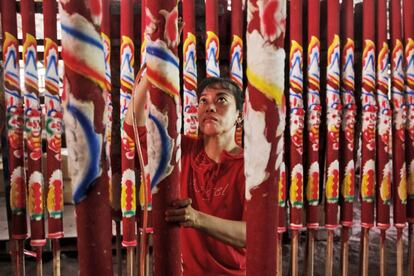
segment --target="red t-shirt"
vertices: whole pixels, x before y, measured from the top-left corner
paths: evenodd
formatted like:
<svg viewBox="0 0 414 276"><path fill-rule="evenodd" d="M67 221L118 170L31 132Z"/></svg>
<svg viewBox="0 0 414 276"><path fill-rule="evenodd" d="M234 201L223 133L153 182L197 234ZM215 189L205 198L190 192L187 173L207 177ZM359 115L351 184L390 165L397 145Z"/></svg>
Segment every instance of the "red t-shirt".
<svg viewBox="0 0 414 276"><path fill-rule="evenodd" d="M205 153L202 140L183 136L181 146L182 151L181 166L181 192L182 198L191 198L193 208L204 213L230 220L245 221L245 182L243 153L238 154L222 153L219 163L214 162ZM182 228L182 248L184 276L207 275L215 276L224 275L246 275L246 248L241 249L231 246L192 228ZM145 128L139 128L140 142L145 144ZM124 129L133 137L132 126L125 124Z"/></svg>

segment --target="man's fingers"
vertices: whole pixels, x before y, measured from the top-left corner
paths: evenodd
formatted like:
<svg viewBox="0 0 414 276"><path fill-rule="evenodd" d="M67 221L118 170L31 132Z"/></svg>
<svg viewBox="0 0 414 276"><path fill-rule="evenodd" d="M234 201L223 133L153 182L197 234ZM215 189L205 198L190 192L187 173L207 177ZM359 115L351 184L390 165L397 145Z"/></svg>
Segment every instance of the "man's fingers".
<svg viewBox="0 0 414 276"><path fill-rule="evenodd" d="M189 221L185 221L187 222L183 222L179 223L179 225L186 228L191 227L193 227L193 222Z"/></svg>
<svg viewBox="0 0 414 276"><path fill-rule="evenodd" d="M181 223L188 221L189 217L189 215L179 215L177 216L167 216L166 219L167 222L178 223L176 222Z"/></svg>
<svg viewBox="0 0 414 276"><path fill-rule="evenodd" d="M167 215L165 216L173 216L186 215L187 213L185 208L182 208L178 209L171 209L167 210L165 214Z"/></svg>
<svg viewBox="0 0 414 276"><path fill-rule="evenodd" d="M187 207L187 206L192 204L192 202L191 198L186 198L188 199L177 200L172 202L172 206L176 208L180 208Z"/></svg>

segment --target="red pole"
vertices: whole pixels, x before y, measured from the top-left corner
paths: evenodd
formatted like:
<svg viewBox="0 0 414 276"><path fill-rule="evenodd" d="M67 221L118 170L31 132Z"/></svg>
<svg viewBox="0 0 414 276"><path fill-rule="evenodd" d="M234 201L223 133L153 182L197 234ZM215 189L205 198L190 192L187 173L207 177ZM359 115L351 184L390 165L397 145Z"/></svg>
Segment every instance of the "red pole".
<svg viewBox="0 0 414 276"><path fill-rule="evenodd" d="M28 205L30 219L31 237L30 245L36 248L37 254L37 275L42 275L42 248L46 243L44 225L44 204L43 200L44 190L44 182L42 170L41 125L41 116L42 112L40 106L38 86L37 59L37 42L35 36L34 3L32 0L23 0L21 3L22 27L24 45L23 46L24 74L24 81L25 87L24 100L25 104L24 108L25 118L26 145L28 157L27 177L28 193Z"/></svg>
<svg viewBox="0 0 414 276"><path fill-rule="evenodd" d="M111 88L112 90L111 77L111 67L110 63L111 55L110 24L110 7L109 0L102 0L102 12L101 35L104 47L105 63L105 79L107 90L105 90L106 101L107 117L105 135L106 139L105 146L106 155L108 160L108 171L110 190L110 200L113 211L115 216L117 216L120 208L120 204L119 200L120 196L120 185L116 185L116 183L113 183L112 174L112 166L111 162L112 158L111 150L112 128L112 115L113 109Z"/></svg>
<svg viewBox="0 0 414 276"><path fill-rule="evenodd" d="M407 185L406 164L404 156L405 150L405 133L406 115L407 111L405 102L404 83L404 73L403 68L404 50L402 42L401 5L399 0L392 0L391 5L390 19L391 31L391 48L392 46L391 63L392 81L391 83L393 115L393 192L393 217L394 225L397 229L397 274L402 276L403 264L402 265L403 252L401 234L406 224Z"/></svg>
<svg viewBox="0 0 414 276"><path fill-rule="evenodd" d="M99 29L102 17L102 7L100 1L89 1L74 0L70 1L61 1L60 15L62 30L62 56L65 64L64 87L64 94L62 98L66 110L65 115L66 137L68 146L71 150L69 156L72 166L72 174L73 198L75 205L78 240L78 251L79 275L112 275L112 245L111 208L109 200L108 170L103 142L105 135L105 123L104 113L106 100L103 91L108 89L105 74L105 57L104 48Z"/></svg>
<svg viewBox="0 0 414 276"><path fill-rule="evenodd" d="M378 47L377 56L377 93L378 113L377 154L377 165L378 169L377 180L378 185L377 194L377 227L384 231L389 228L390 221L389 211L390 213L391 193L392 161L392 153L391 134L392 120L390 104L388 98L388 83L389 77L387 72L389 64L388 57L389 53L389 49L387 41L386 0L379 0L378 2L377 43Z"/></svg>
<svg viewBox="0 0 414 276"><path fill-rule="evenodd" d="M63 193L61 163L61 143L62 121L62 111L59 94L58 56L57 37L56 31L57 27L56 22L57 6L55 1L45 0L43 3L44 27L45 47L44 63L46 68L45 79L45 101L47 117L46 122L47 140L48 144L47 151L47 174L46 179L48 183L47 203L48 215L48 238L57 239L63 237L63 222L62 218L63 212Z"/></svg>
<svg viewBox="0 0 414 276"><path fill-rule="evenodd" d="M282 275L283 254L282 249L282 245L283 233L286 232L286 212L287 190L287 183L286 166L284 154L285 151L284 146L284 133L281 137L282 149L281 154L283 159L280 168L279 172L278 187L278 211L277 230L278 235L276 252L277 268L277 275Z"/></svg>
<svg viewBox="0 0 414 276"><path fill-rule="evenodd" d="M231 79L237 83L241 87L243 87L243 25L243 0L231 0L231 19L232 41L230 51L230 71Z"/></svg>
<svg viewBox="0 0 414 276"><path fill-rule="evenodd" d="M302 222L303 200L303 146L303 138L304 118L305 116L303 104L303 59L302 36L302 0L290 0L290 59L289 63L290 67L290 74L289 81L290 85L289 94L289 110L290 115L289 119L290 135L290 170L291 174L289 195L290 211L290 228L293 236L291 244L291 275L298 275L298 231L303 228Z"/></svg>
<svg viewBox="0 0 414 276"><path fill-rule="evenodd" d="M283 142L281 138L284 130L285 114L285 103L283 91L284 83L284 71L285 53L283 48L286 23L286 1L282 0L261 1L249 0L248 8L247 43L247 63L248 91L246 95L245 112L245 162L247 213L247 275L260 275L264 272L269 275L275 275L278 270L278 265L276 261L278 210L277 202L278 198L278 186L283 156Z"/></svg>
<svg viewBox="0 0 414 276"><path fill-rule="evenodd" d="M141 47L140 51L141 55L141 67L145 62L145 32L147 24L146 14L145 10L146 6L146 0L141 0Z"/></svg>
<svg viewBox="0 0 414 276"><path fill-rule="evenodd" d="M244 20L243 15L243 0L231 0L231 24L232 40L230 50L230 78L234 81L243 89L243 25ZM243 131L241 127L236 128L235 140L238 145L242 145L242 141Z"/></svg>
<svg viewBox="0 0 414 276"><path fill-rule="evenodd" d="M308 143L307 150L307 178L305 191L306 199L306 225L308 229L307 238L306 261L306 270L309 271L309 275L313 275L314 271L314 239L315 232L319 227L319 205L320 195L319 191L320 179L319 151L320 137L321 111L322 110L320 96L320 29L320 0L310 0L308 3L308 43L307 49L308 55L307 66L308 93L307 91L307 107L306 111L308 120L307 122L308 128L308 132L307 139Z"/></svg>
<svg viewBox="0 0 414 276"><path fill-rule="evenodd" d="M59 93L58 56L56 15L57 11L56 1L50 0L45 0L43 3L45 52L44 50L44 64L46 69L45 76L45 98L46 114L47 150L47 173L46 177L47 185L48 234L48 238L52 240L53 262L53 275L60 275L60 250L59 239L63 237L63 206L64 202L63 197L63 188L61 164L61 145L62 123L63 115Z"/></svg>
<svg viewBox="0 0 414 276"><path fill-rule="evenodd" d="M362 90L362 146L362 170L361 185L362 211L362 227L370 229L373 225L374 221L374 210L375 182L375 140L376 116L377 108L375 94L375 44L373 41L375 33L374 24L374 17L372 16L374 9L374 2L371 0L364 1L364 15L363 36L364 44L363 53Z"/></svg>
<svg viewBox="0 0 414 276"><path fill-rule="evenodd" d="M285 233L287 229L286 224L286 218L287 186L287 175L286 168L285 145L285 109L281 115L283 119L283 123L281 118L281 124L284 124L279 127L284 128L280 138L280 145L281 149L280 153L282 157L282 164L280 165L278 183L278 203L277 207L278 219L276 222L277 226L277 231L278 239L277 237L276 260L277 271L276 275L282 275L283 271L283 256L282 247L283 233Z"/></svg>
<svg viewBox="0 0 414 276"><path fill-rule="evenodd" d="M376 101L375 91L376 85L375 66L376 62L375 55L375 45L374 41L375 35L375 17L373 15L375 11L374 1L370 0L366 0L363 4L363 39L364 43L362 61L362 93L361 97L362 105L362 133L361 156L361 205L361 227L363 228L361 234L361 269L360 273L367 276L368 270L368 257L369 229L374 226L374 208L376 181L376 166L375 162L376 146L376 135L377 113L378 109Z"/></svg>
<svg viewBox="0 0 414 276"><path fill-rule="evenodd" d="M341 135L340 139L345 143L341 150L342 157L340 178L341 184L341 216L342 232L341 269L342 275L348 275L348 253L349 229L353 223L353 203L355 196L355 171L354 154L355 136L356 108L354 92L355 86L354 57L355 53L354 36L353 0L346 0L342 2L343 10L343 14L342 18L343 26L343 34L342 39L344 42L342 48L342 64L341 95L344 108L343 113L343 121L341 129Z"/></svg>
<svg viewBox="0 0 414 276"><path fill-rule="evenodd" d="M218 34L218 0L205 0L206 27L206 55L205 53L206 61L206 77L220 77L219 58L219 52L220 46Z"/></svg>
<svg viewBox="0 0 414 276"><path fill-rule="evenodd" d="M123 128L123 124L130 101L134 82L134 60L133 23L133 0L121 1L121 49L120 58L121 64L120 68L121 88L120 94L121 110L120 118L121 124L121 134L122 146L121 150L122 160L121 199L122 220L123 238L122 245L127 248L127 275L133 275L133 261L134 249L137 245L136 232L136 187L135 164L134 160L135 154L135 148L134 137L129 137L127 133Z"/></svg>
<svg viewBox="0 0 414 276"><path fill-rule="evenodd" d="M341 206L341 224L346 227L352 227L353 213L353 204L355 193L355 170L354 157L355 133L356 109L355 99L354 95L355 85L354 79L355 75L354 68L354 59L355 49L353 37L353 0L344 0L343 4L344 8L344 43L342 49L342 79L341 94L344 107L344 120L341 131L341 136L346 144L342 149L341 154L343 161L343 166L341 174L341 195L342 199Z"/></svg>
<svg viewBox="0 0 414 276"><path fill-rule="evenodd" d="M308 175L306 186L307 218L307 229L317 229L319 226L318 217L319 194L320 173L319 160L319 134L321 110L320 93L320 34L319 18L320 12L320 0L310 0L308 4L308 53L307 67L308 89L307 99L308 133L308 145L307 149L308 167L307 169Z"/></svg>
<svg viewBox="0 0 414 276"><path fill-rule="evenodd" d="M413 19L414 17L414 1L404 0L403 14L404 16L404 30L405 46L406 88L406 95L408 110L407 135L408 167L408 173L409 171L407 187L408 194L407 215L407 219L410 224L414 224L414 122L411 121L414 119L414 25Z"/></svg>
<svg viewBox="0 0 414 276"><path fill-rule="evenodd" d="M4 85L7 127L7 135L9 150L9 170L11 190L10 191L10 208L12 212L11 234L11 238L16 241L15 251L11 254L15 254L16 266L15 273L19 276L24 275L24 266L23 243L27 236L26 207L26 195L23 144L23 97L20 90L20 78L19 57L17 34L16 5L14 1L7 0L1 2L1 9L8 12L2 13L3 46Z"/></svg>
<svg viewBox="0 0 414 276"><path fill-rule="evenodd" d="M154 275L181 275L182 269L180 239L180 232L178 226L167 224L165 220L165 211L172 201L180 198L180 176L177 164L179 157L177 153L181 121L180 114L176 112L179 104L179 63L177 55L177 50L179 35L177 24L178 13L177 0L155 0L146 2L147 36L146 45L147 75L151 85L149 91L148 107L150 116L147 122L148 136L153 138L148 141L148 152L156 153L148 156L148 166L155 169L145 173L150 174L153 206L152 210L154 230L153 242L154 248ZM154 150L160 144L161 148Z"/></svg>
<svg viewBox="0 0 414 276"><path fill-rule="evenodd" d="M327 38L328 45L327 72L326 110L327 114L326 161L326 181L325 194L326 198L325 207L325 227L328 231L328 242L327 246L325 275L331 275L333 267L333 231L338 227L338 221L337 217L338 213L339 185L339 135L341 120L342 108L340 96L340 64L339 66L340 52L339 23L339 0L332 0L327 2L328 8L328 15Z"/></svg>
<svg viewBox="0 0 414 276"><path fill-rule="evenodd" d="M104 146L106 155L108 162L109 192L109 198L112 210L112 219L115 223L116 247L116 259L118 276L122 274L122 268L121 221L121 217L122 219L120 202L121 196L121 171L119 162L114 162L120 157L119 138L119 132L115 132L114 137L112 134L113 129L116 130L118 124L113 124L113 115L117 118L119 117L114 112L112 97L113 99L114 96L112 92L111 67L111 28L110 24L111 20L110 4L110 0L102 0L102 11L101 34L104 47L105 69L105 78L107 89L104 90L106 103L105 103L107 113L105 135L106 140Z"/></svg>
<svg viewBox="0 0 414 276"><path fill-rule="evenodd" d="M414 122L411 121L414 119L414 25L414 0L404 0L403 3L404 30L405 46L405 62L406 70L405 74L406 80L406 95L408 110L408 121L406 126L407 130L407 149L408 175L407 190L408 194L407 211L407 220L409 224L409 253L408 258L409 262L408 267L408 271L409 275L414 274Z"/></svg>
<svg viewBox="0 0 414 276"><path fill-rule="evenodd" d="M183 36L184 40L183 49L183 62L184 60L183 69L183 105L184 127L184 134L191 136L198 136L198 130L197 107L198 102L196 93L197 87L197 58L196 47L195 24L195 15L194 0L185 0L183 3L183 17L184 23Z"/></svg>
<svg viewBox="0 0 414 276"><path fill-rule="evenodd" d="M131 94L134 82L134 54L133 31L133 0L126 0L121 2L121 47L120 60L121 64L120 68L121 90L121 126L124 124L123 123L131 97ZM121 131L124 132L121 128Z"/></svg>
<svg viewBox="0 0 414 276"><path fill-rule="evenodd" d="M391 3L391 18L390 22L391 26L391 36L392 56L391 60L392 84L393 127L393 191L394 199L393 197L394 225L398 228L404 228L406 224L407 181L406 172L406 164L404 156L405 150L405 137L406 111L404 87L404 74L403 67L404 51L402 42L401 15L401 8L399 0L393 0Z"/></svg>
<svg viewBox="0 0 414 276"><path fill-rule="evenodd" d="M112 180L111 150L111 140L112 136L111 132L112 128L112 116L113 108L112 104L111 83L111 68L110 64L111 54L110 27L110 9L109 0L102 0L102 14L101 31L101 35L104 47L105 69L105 82L108 89L104 90L106 102L107 115L106 122L105 139L105 151L108 161L108 171L110 191L110 200L113 211L116 217L120 208L119 205L119 201L120 189L119 185L113 185Z"/></svg>
<svg viewBox="0 0 414 276"><path fill-rule="evenodd" d="M327 114L327 138L326 161L326 205L325 207L326 223L325 227L329 230L334 230L338 225L337 217L339 192L339 164L338 160L339 140L339 134L340 122L342 108L339 90L340 89L339 68L340 45L339 32L339 0L328 1L328 31L327 40L329 44L328 53L327 76L327 90L326 94Z"/></svg>
<svg viewBox="0 0 414 276"><path fill-rule="evenodd" d="M279 123L284 124L280 126L283 130L280 139L280 145L281 149L280 153L282 157L282 164L280 165L278 183L277 182L278 188L278 203L277 207L278 219L276 222L277 226L277 233L278 237L276 243L277 241L276 256L276 265L277 269L276 271L276 275L283 275L283 254L282 249L283 233L285 233L287 229L286 224L286 218L287 186L287 175L286 168L285 145L285 110L283 110L283 114L280 114L282 119Z"/></svg>
<svg viewBox="0 0 414 276"><path fill-rule="evenodd" d="M378 171L376 180L378 184L378 188L376 191L376 226L381 230L380 249L380 269L381 275L385 275L385 243L386 231L390 226L391 185L392 177L392 113L388 96L389 84L388 86L389 78L388 72L389 64L389 49L387 39L387 4L385 0L379 0L377 8L377 38L376 43L378 47L377 54L377 84L376 88L377 94L378 114L377 131L377 149L376 164Z"/></svg>
<svg viewBox="0 0 414 276"><path fill-rule="evenodd" d="M137 243L135 233L136 198L135 168L134 155L135 157L135 146L133 137L129 137L127 133L121 128L122 152L121 208L122 212L123 242L121 244L125 247L135 247ZM134 81L134 57L133 30L133 0L121 1L121 73L121 125L122 126L131 97L132 89Z"/></svg>
<svg viewBox="0 0 414 276"><path fill-rule="evenodd" d="M105 73L106 85L108 89L109 95L111 95L110 93L112 88L111 81L112 83L111 76L111 68L110 64L111 54L111 42L110 38L111 28L110 23L111 23L110 0L102 0L102 12L101 35L103 40L105 55ZM110 105L112 105L112 102L109 102ZM112 124L112 121L108 122ZM108 128L111 129L111 127Z"/></svg>
<svg viewBox="0 0 414 276"><path fill-rule="evenodd" d="M303 147L303 134L304 120L303 97L303 59L302 38L302 23L300 19L302 18L302 0L292 0L290 3L290 54L290 92L289 96L290 116L290 136L291 140L290 153L290 165L291 175L290 196L289 200L291 209L290 216L290 228L295 230L302 229L303 185L303 167L302 163Z"/></svg>

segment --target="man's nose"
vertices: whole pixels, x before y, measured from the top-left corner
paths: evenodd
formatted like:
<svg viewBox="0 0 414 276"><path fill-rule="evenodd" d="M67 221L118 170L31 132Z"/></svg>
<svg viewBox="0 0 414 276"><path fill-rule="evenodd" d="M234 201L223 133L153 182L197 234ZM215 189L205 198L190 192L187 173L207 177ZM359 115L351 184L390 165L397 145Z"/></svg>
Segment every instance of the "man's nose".
<svg viewBox="0 0 414 276"><path fill-rule="evenodd" d="M210 104L209 102L206 108L206 112L214 112L216 111L216 107L214 102L210 102Z"/></svg>

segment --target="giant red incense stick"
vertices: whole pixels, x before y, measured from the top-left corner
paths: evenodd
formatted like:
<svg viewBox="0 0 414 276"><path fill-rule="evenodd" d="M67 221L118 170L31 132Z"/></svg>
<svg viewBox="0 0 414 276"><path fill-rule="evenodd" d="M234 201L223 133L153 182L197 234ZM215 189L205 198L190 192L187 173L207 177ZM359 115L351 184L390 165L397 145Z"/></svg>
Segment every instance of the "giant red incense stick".
<svg viewBox="0 0 414 276"><path fill-rule="evenodd" d="M197 106L198 102L196 93L197 87L197 58L196 47L195 24L195 15L194 0L185 0L183 3L183 18L184 22L183 37L183 86L183 103L184 135L194 136L198 136L198 129Z"/></svg>
<svg viewBox="0 0 414 276"><path fill-rule="evenodd" d="M115 123L113 126L113 115L118 118L114 113L112 98L111 62L111 32L110 21L111 17L110 12L110 5L109 0L102 0L102 12L101 35L104 47L105 65L105 79L107 89L104 90L106 103L106 109L107 115L106 119L105 140L104 145L106 157L108 161L109 195L112 211L112 218L115 223L116 246L116 259L118 275L122 274L121 229L121 209L120 211L121 178L120 174L121 172L119 162L112 162L112 160L118 160L120 148L119 147L119 139L118 132L115 132L114 141L112 139L112 131L119 125Z"/></svg>
<svg viewBox="0 0 414 276"><path fill-rule="evenodd" d="M404 73L403 68L404 50L402 42L402 34L401 5L399 0L392 0L391 5L390 22L391 28L391 64L392 82L391 82L393 117L393 131L392 129L393 140L393 219L394 225L397 229L397 274L402 276L402 264L403 252L401 235L406 223L407 184L405 154L405 135L406 113L404 86Z"/></svg>
<svg viewBox="0 0 414 276"><path fill-rule="evenodd" d="M339 24L339 0L328 1L328 16L327 39L328 46L327 69L326 113L327 115L326 158L326 164L325 168L326 172L325 195L326 195L325 210L325 227L328 231L328 237L327 246L325 275L331 275L333 267L333 232L338 225L338 221L337 217L338 213L339 185L339 134L341 119L342 108L340 96L340 69L339 65L340 51Z"/></svg>
<svg viewBox="0 0 414 276"><path fill-rule="evenodd" d="M289 119L290 133L290 188L289 192L290 214L290 228L292 232L291 251L291 275L298 275L298 230L302 229L303 189L303 137L304 119L303 94L303 58L302 35L302 0L290 0L290 56L289 60L290 70L289 81L290 85L289 90L289 110L290 115Z"/></svg>
<svg viewBox="0 0 414 276"><path fill-rule="evenodd" d="M27 178L28 192L28 207L30 219L31 237L31 246L36 247L37 253L37 275L42 274L42 263L41 258L42 252L42 248L46 243L44 225L44 203L43 199L44 193L44 183L42 171L42 164L41 160L42 156L41 139L41 111L39 98L38 83L37 60L37 42L35 36L34 3L32 0L21 1L22 29L23 35L24 85L24 103L25 127L26 139L25 143L28 156Z"/></svg>
<svg viewBox="0 0 414 276"><path fill-rule="evenodd" d="M220 77L219 58L219 54L220 46L218 32L219 28L218 27L218 0L205 0L206 27L206 77Z"/></svg>
<svg viewBox="0 0 414 276"><path fill-rule="evenodd" d="M380 245L380 269L381 275L385 275L385 239L386 231L390 225L391 184L392 178L392 113L388 96L389 84L388 86L389 78L388 72L389 66L389 49L387 39L387 24L386 1L379 0L377 4L377 38L376 42L377 46L377 84L376 88L377 94L378 114L377 131L377 148L376 161L377 171L376 180L378 184L376 191L376 226L381 230Z"/></svg>
<svg viewBox="0 0 414 276"><path fill-rule="evenodd" d="M282 156L282 162L280 166L278 182L278 203L277 208L278 218L277 222L276 220L278 237L277 242L276 255L277 275L282 275L283 265L283 256L282 247L283 233L287 231L286 222L286 214L287 210L286 206L287 196L287 175L286 171L285 140L285 124L286 117L285 110L282 110L279 112L280 116L280 127L283 131L280 138L280 153Z"/></svg>
<svg viewBox="0 0 414 276"><path fill-rule="evenodd" d="M262 274L265 270L268 275L275 275L278 270L276 259L278 210L276 203L278 199L278 181L283 158L282 151L283 143L281 139L284 130L285 110L285 104L283 91L284 83L284 68L285 52L283 48L286 18L286 1L282 0L260 1L250 0L248 4L247 47L247 63L248 91L246 95L245 116L245 163L247 211L247 275Z"/></svg>
<svg viewBox="0 0 414 276"><path fill-rule="evenodd" d="M353 30L354 32L353 15L353 0L346 0L342 2L343 11L342 18L343 27L342 42L343 40L341 57L342 63L341 96L343 104L343 119L341 127L341 141L344 141L344 145L341 149L341 170L340 175L341 189L341 214L342 234L341 265L341 269L342 275L348 275L348 252L349 230L353 222L353 203L355 195L355 174L354 153L355 137L356 107L354 93L355 88L354 58L355 51Z"/></svg>
<svg viewBox="0 0 414 276"><path fill-rule="evenodd" d="M407 131L407 157L408 175L407 190L408 194L407 211L407 220L410 226L409 229L409 257L408 255L409 263L409 273L414 274L414 241L413 243L414 235L413 229L414 219L414 121L413 123L414 115L414 0L403 0L403 10L405 50L405 84L408 113L408 120L406 125Z"/></svg>
<svg viewBox="0 0 414 276"><path fill-rule="evenodd" d="M231 18L232 40L230 50L230 75L231 79L237 83L241 87L243 87L243 25L243 6L242 0L232 0L231 3Z"/></svg>
<svg viewBox="0 0 414 276"><path fill-rule="evenodd" d="M141 0L141 27L141 46L140 51L141 57L140 55L141 67L144 63L145 65L145 32L147 23L146 12L145 14L146 4L146 0Z"/></svg>
<svg viewBox="0 0 414 276"><path fill-rule="evenodd" d="M414 223L414 122L411 121L414 119L414 25L413 21L414 15L414 2L411 0L404 0L403 12L404 16L404 24L405 58L405 79L406 87L405 85L408 111L407 132L407 149L408 175L407 190L408 194L407 211L407 220L410 224Z"/></svg>
<svg viewBox="0 0 414 276"><path fill-rule="evenodd" d="M355 141L354 137L356 114L356 108L354 92L355 88L354 76L355 76L354 67L354 54L355 49L353 37L353 0L345 0L343 3L345 11L344 20L345 25L344 36L344 43L342 49L342 77L341 94L344 107L343 114L343 119L341 131L341 136L346 144L342 148L342 155L343 163L341 175L341 224L346 227L352 227L352 210L355 193L354 194L355 184L355 172L354 157L353 159Z"/></svg>
<svg viewBox="0 0 414 276"><path fill-rule="evenodd" d="M148 102L149 119L147 122L148 136L152 138L148 140L148 165L151 170L145 172L150 174L153 206L154 240L154 275L181 275L182 271L180 240L180 235L178 226L167 224L165 220L165 211L172 201L179 198L180 194L179 184L180 180L178 165L180 158L177 151L179 147L179 132L181 124L181 117L177 110L179 104L179 62L177 56L177 48L179 40L179 35L177 23L178 13L177 1L171 0L157 0L146 2L146 15L147 21L146 42L147 75L151 84Z"/></svg>
<svg viewBox="0 0 414 276"><path fill-rule="evenodd" d="M111 55L110 24L110 9L109 0L102 0L102 12L101 35L104 47L105 67L105 78L106 86L109 90L104 90L105 94L107 115L106 119L105 142L105 151L108 161L109 166L108 171L110 190L110 199L112 208L115 216L119 210L119 200L116 195L119 195L120 191L119 185L112 186L112 174L111 157L112 117L113 108L112 104L111 83L111 67L110 63Z"/></svg>
<svg viewBox="0 0 414 276"><path fill-rule="evenodd" d="M107 111L106 134L105 149L108 160L109 167L108 169L109 175L111 191L110 198L112 207L115 213L119 211L119 200L116 196L120 194L120 189L119 185L113 185L112 182L111 150L112 124L112 114L113 110L111 88L112 90L111 77L111 67L110 63L111 55L110 25L110 9L109 0L102 0L102 15L101 32L101 36L103 41L105 58L105 76L106 86L108 90L105 90L106 94L106 105Z"/></svg>
<svg viewBox="0 0 414 276"><path fill-rule="evenodd" d="M108 161L108 171L110 190L110 198L111 204L113 211L115 217L119 211L120 207L119 197L120 193L120 185L112 184L112 166L111 162L112 158L111 150L112 128L112 115L113 109L111 88L112 90L111 77L111 67L110 63L111 55L110 24L110 9L109 0L102 0L102 12L101 35L104 47L105 61L105 79L107 90L105 90L106 102L106 108L107 112L105 136L105 150Z"/></svg>
<svg viewBox="0 0 414 276"><path fill-rule="evenodd" d="M321 114L320 87L320 22L320 0L310 0L308 3L308 21L307 76L307 110L306 108L308 133L307 138L307 160L306 201L306 225L308 229L307 239L306 262L306 269L309 273L309 275L313 275L314 269L314 237L316 229L319 227L319 201L320 197L319 190L320 177L319 154Z"/></svg>
<svg viewBox="0 0 414 276"><path fill-rule="evenodd" d="M112 275L111 216L111 209L109 199L108 171L103 144L105 133L105 98L103 90L108 89L105 74L105 55L99 27L101 23L102 7L100 1L89 1L74 0L70 1L61 1L60 15L62 30L62 55L65 65L64 88L64 97L66 136L72 168L73 199L76 205L76 217L78 240L79 275Z"/></svg>
<svg viewBox="0 0 414 276"><path fill-rule="evenodd" d="M152 204L151 183L148 178L144 182L144 176L141 170L141 180L139 194L139 199L141 208L140 217L141 218L139 227L140 235L140 246L139 261L138 259L141 275L145 272L145 266L147 258L149 246L149 242L153 233L152 216ZM141 3L141 48L141 71L146 63L146 43L147 39L146 35L147 29L150 33L154 27L151 23L151 18L146 16L146 0L142 0Z"/></svg>
<svg viewBox="0 0 414 276"><path fill-rule="evenodd" d="M231 3L231 21L232 39L230 49L230 78L234 81L243 89L243 25L244 20L243 15L243 0L232 0ZM236 128L235 140L238 145L242 145L242 138L243 134L242 127L240 126Z"/></svg>
<svg viewBox="0 0 414 276"><path fill-rule="evenodd" d="M388 83L389 79L388 72L389 60L388 62L389 48L387 43L386 18L386 2L383 0L379 0L378 5L378 25L377 29L378 33L377 38L378 51L377 58L377 89L378 117L377 150L377 162L376 162L378 170L377 179L378 186L377 193L377 227L384 230L388 229L389 225L389 216L391 196L392 159L391 158L392 153L391 134L392 118L389 100L388 99Z"/></svg>
<svg viewBox="0 0 414 276"><path fill-rule="evenodd" d="M281 137L282 145L282 149L280 154L283 156L282 163L280 167L279 173L278 188L278 214L279 218L277 222L277 231L278 235L276 252L277 268L277 275L282 275L283 254L282 249L282 245L283 233L286 232L286 215L287 185L286 166L285 161L284 152L284 133ZM283 118L284 114L280 116ZM282 127L285 128L285 126Z"/></svg>
<svg viewBox="0 0 414 276"><path fill-rule="evenodd" d="M391 56L392 88L393 126L393 195L394 225L398 228L404 228L406 223L406 211L407 193L406 164L404 156L405 150L405 132L406 112L404 84L404 74L403 67L404 51L402 42L401 23L401 10L400 1L396 0L393 0L391 4L391 41L392 51Z"/></svg>
<svg viewBox="0 0 414 276"><path fill-rule="evenodd" d="M48 185L47 201L48 217L48 237L53 239L63 237L63 223L62 219L63 207L63 191L62 182L61 159L61 143L62 121L62 112L59 94L58 55L56 24L56 20L57 6L55 1L45 0L43 3L44 25L45 47L44 63L46 68L45 77L45 101L47 117L46 118L46 127L48 147L47 148L47 174L46 178Z"/></svg>
<svg viewBox="0 0 414 276"><path fill-rule="evenodd" d="M133 0L121 1L121 60L121 114L122 164L121 197L122 222L123 230L123 246L128 247L136 247L135 225L136 201L135 164L134 160L135 154L135 146L133 137L129 137L127 133L123 130L122 126L131 97L132 89L134 81L134 46L132 38L133 36Z"/></svg>
<svg viewBox="0 0 414 276"><path fill-rule="evenodd" d="M120 69L121 79L121 89L120 93L121 99L121 112L120 116L121 126L121 134L122 144L121 151L122 159L121 200L122 220L123 238L122 245L127 248L127 273L133 275L133 259L134 249L137 243L136 234L136 187L135 164L134 160L135 154L135 145L133 137L129 137L127 133L123 129L123 124L129 104L131 100L131 96L134 80L134 59L133 26L133 0L121 1L121 49L120 56L121 65Z"/></svg>
<svg viewBox="0 0 414 276"><path fill-rule="evenodd" d="M58 57L57 34L57 21L56 23L57 8L56 1L50 0L43 1L44 31L44 39L45 49L44 53L45 77L45 93L46 119L47 147L47 172L46 176L47 190L48 231L48 238L52 239L53 261L53 275L60 275L60 252L59 239L63 237L63 186L61 164L61 145L62 123L62 110L59 93Z"/></svg>
<svg viewBox="0 0 414 276"><path fill-rule="evenodd" d="M26 207L26 195L23 144L23 98L20 89L20 73L18 44L17 35L16 6L14 1L7 0L1 2L2 11L7 11L2 14L3 48L4 87L7 125L7 136L9 151L9 166L10 184L11 188L10 193L10 208L12 212L11 219L11 238L16 241L15 250L12 254L15 254L15 269L16 275L20 276L24 275L24 266L23 243L27 236Z"/></svg>
<svg viewBox="0 0 414 276"><path fill-rule="evenodd" d="M361 224L362 228L361 237L361 253L360 273L367 276L368 270L368 256L369 230L374 224L374 208L376 180L376 168L375 164L376 142L375 132L377 120L377 107L375 93L376 84L375 67L376 62L375 57L375 45L374 41L375 35L375 17L373 15L375 10L374 1L370 0L363 1L363 43L362 68L362 93L361 97L362 107L362 133L361 156L361 211Z"/></svg>
<svg viewBox="0 0 414 276"><path fill-rule="evenodd" d="M24 179L23 146L23 100L20 89L20 72L17 33L16 12L16 7L12 1L2 1L2 10L7 12L2 16L3 42L4 82L5 94L9 152L9 167L11 178L11 190L10 201L12 213L12 238L17 239L24 239L27 237L26 220L26 196Z"/></svg>

